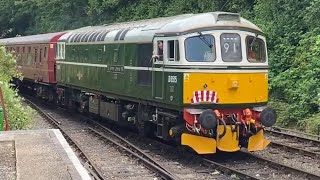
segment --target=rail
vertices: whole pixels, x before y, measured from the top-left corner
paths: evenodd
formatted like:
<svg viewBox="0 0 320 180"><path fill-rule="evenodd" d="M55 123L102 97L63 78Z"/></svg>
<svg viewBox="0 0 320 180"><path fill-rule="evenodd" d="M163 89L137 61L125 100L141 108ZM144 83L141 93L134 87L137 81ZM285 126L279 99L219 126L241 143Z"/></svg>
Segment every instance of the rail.
<svg viewBox="0 0 320 180"><path fill-rule="evenodd" d="M25 97L26 102L35 109L46 119L52 124L59 129L69 143L74 145L73 146L77 149L78 153L78 157L79 155L82 160L82 162L81 162L84 166L95 179L99 180L103 180L107 179L103 176L103 174L97 167L93 162L83 150L76 141L71 138L61 126L59 121L58 121L48 114L43 111L42 109L29 99Z"/></svg>

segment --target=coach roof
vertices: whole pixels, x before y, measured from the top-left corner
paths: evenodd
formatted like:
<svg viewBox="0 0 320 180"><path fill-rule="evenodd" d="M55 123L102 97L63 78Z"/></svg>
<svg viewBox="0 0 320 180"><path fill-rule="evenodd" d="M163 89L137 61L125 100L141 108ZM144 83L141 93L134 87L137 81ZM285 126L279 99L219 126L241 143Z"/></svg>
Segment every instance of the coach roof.
<svg viewBox="0 0 320 180"><path fill-rule="evenodd" d="M192 14L186 14L170 17L166 17L137 21L118 23L100 26L92 26L86 27L72 31L62 36L59 40L60 41L68 43L115 43L116 41L121 42L151 42L154 36L179 35L196 31L215 29L249 29L256 32L262 32L259 28L252 23L240 17L240 15L235 13L219 12L208 12L210 13Z"/></svg>
<svg viewBox="0 0 320 180"><path fill-rule="evenodd" d="M53 39L58 36L58 37L65 33L63 32L59 32L57 33L52 33L35 35L25 36L16 37L3 39L0 39L0 44L3 45L15 45L22 44L20 45L27 44L35 44L48 43L52 42Z"/></svg>

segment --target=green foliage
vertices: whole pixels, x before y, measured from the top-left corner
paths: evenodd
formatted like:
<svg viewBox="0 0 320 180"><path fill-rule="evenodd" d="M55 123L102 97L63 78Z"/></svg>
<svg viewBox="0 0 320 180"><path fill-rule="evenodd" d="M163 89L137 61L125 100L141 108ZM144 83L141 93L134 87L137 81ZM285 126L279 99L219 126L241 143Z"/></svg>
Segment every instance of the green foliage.
<svg viewBox="0 0 320 180"><path fill-rule="evenodd" d="M19 78L21 78L21 74L18 71L15 58L10 54L6 53L5 49L4 47L0 47L0 85L2 89L7 112L8 114L8 118L10 126L10 129L25 129L30 128L32 124L32 120L34 116L34 111L30 108L26 108L22 105L22 101L21 97L19 97L16 90L12 89L10 82L12 79L12 77Z"/></svg>
<svg viewBox="0 0 320 180"><path fill-rule="evenodd" d="M320 93L320 50L320 36L315 36L307 37L301 41L299 48L297 48L297 52L296 56L292 58L292 67L272 79L271 84L271 93L277 98L289 103L288 107L291 112L290 118L295 119L302 119L317 111L319 107Z"/></svg>
<svg viewBox="0 0 320 180"><path fill-rule="evenodd" d="M300 127L306 124L304 120L319 112L320 100L320 42L319 29L316 27L320 20L317 18L320 2L315 0L311 1L302 0L272 0L266 1L262 0L258 0L254 8L255 12L255 21L264 31L267 35L268 43L270 71L270 93L273 98L282 103L276 105L285 109L279 111L281 115L288 119L280 118L279 125L295 125Z"/></svg>
<svg viewBox="0 0 320 180"><path fill-rule="evenodd" d="M303 20L303 11L310 2L305 0L300 1L294 0L271 0L267 1L263 0L258 0L256 6L254 7L255 11L255 20L259 27L261 27L266 34L267 34L269 54L272 56L269 57L271 73L270 76L272 77L277 75L290 68L292 59L296 52L296 48L299 44L301 37L306 31L306 26Z"/></svg>
<svg viewBox="0 0 320 180"><path fill-rule="evenodd" d="M295 121L289 121L290 117L290 112L288 108L289 104L277 99L271 98L268 105L276 110L278 118L276 124L277 125L282 127L295 126L293 125L297 122Z"/></svg>
<svg viewBox="0 0 320 180"><path fill-rule="evenodd" d="M0 2L0 9L2 13L0 20L0 32L10 32L5 35L8 36L23 35L44 33L68 30L78 28L89 25L95 25L109 23L151 18L176 15L184 13L198 13L212 11L228 11L241 13L246 17L253 17L254 0L247 0L229 1L221 0L215 1L205 0L201 1L197 0L134 0L130 1L118 0L82 0L74 1L52 0L18 0L14 1L8 0L4 0Z"/></svg>

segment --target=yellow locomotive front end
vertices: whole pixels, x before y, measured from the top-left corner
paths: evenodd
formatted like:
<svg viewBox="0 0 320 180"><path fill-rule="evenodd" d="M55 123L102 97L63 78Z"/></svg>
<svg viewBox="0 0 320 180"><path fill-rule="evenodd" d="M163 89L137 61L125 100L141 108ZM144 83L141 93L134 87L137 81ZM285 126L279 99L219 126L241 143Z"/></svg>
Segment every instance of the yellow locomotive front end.
<svg viewBox="0 0 320 180"><path fill-rule="evenodd" d="M233 152L238 151L241 147L246 148L250 151L254 151L263 150L271 141L264 139L264 127L271 127L276 121L276 115L275 111L267 106L268 98L268 63L266 45L266 40L259 28L243 20L237 20L235 14L230 14L231 16L225 19L219 25L219 16L217 16L217 26L185 35L183 38L184 55L182 55L185 60L183 75L183 98L184 110L183 115L186 130L181 133L181 144L186 145L190 147L200 154L215 153L217 150L229 152ZM174 135L177 131L173 128L169 132Z"/></svg>
<svg viewBox="0 0 320 180"><path fill-rule="evenodd" d="M184 109L184 119L186 122L186 126L189 132L182 134L181 144L190 146L199 154L215 153L217 149L228 152L238 151L240 147L244 147L251 151L263 150L269 144L269 140L264 139L263 132L263 126L271 126L275 121L276 116L273 110L265 107L268 99L268 77L266 71L246 72L249 70L244 70L236 72L227 72L201 73L184 73L183 91L185 108Z"/></svg>

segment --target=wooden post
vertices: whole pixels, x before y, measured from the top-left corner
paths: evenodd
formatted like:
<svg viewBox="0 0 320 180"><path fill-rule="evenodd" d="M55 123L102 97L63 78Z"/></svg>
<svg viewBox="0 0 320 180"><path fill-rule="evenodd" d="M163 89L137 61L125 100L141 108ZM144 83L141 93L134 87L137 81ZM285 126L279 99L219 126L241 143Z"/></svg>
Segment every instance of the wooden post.
<svg viewBox="0 0 320 180"><path fill-rule="evenodd" d="M2 90L1 85L0 87L0 98L2 109L4 115L5 123L5 131L8 131L9 130L9 126L7 112L6 113L5 103Z"/></svg>

